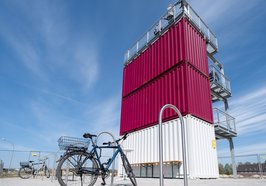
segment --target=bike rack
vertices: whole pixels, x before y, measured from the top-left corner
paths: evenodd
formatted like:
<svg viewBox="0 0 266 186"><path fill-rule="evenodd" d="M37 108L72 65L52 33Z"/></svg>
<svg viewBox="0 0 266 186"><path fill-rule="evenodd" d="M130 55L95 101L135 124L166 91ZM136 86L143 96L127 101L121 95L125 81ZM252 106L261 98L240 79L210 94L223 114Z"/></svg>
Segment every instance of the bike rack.
<svg viewBox="0 0 266 186"><path fill-rule="evenodd" d="M96 143L97 145L97 141L100 135L101 136L103 134L107 134L111 136L114 142L115 142L115 138L113 134L109 132L102 132L98 134L96 139ZM111 186L113 186L114 178L114 174L115 170L114 172L115 168L115 159L112 164L112 171L111 182ZM113 153L115 153L115 149L114 148Z"/></svg>
<svg viewBox="0 0 266 186"><path fill-rule="evenodd" d="M188 185L187 178L187 170L186 151L186 136L185 132L184 123L183 117L177 107L171 104L165 104L161 109L159 115L159 152L160 174L160 186L164 186L163 169L163 149L162 130L162 116L165 109L170 108L174 110L178 115L180 119L181 125L182 144L182 148L183 164L184 183L184 186L186 186Z"/></svg>

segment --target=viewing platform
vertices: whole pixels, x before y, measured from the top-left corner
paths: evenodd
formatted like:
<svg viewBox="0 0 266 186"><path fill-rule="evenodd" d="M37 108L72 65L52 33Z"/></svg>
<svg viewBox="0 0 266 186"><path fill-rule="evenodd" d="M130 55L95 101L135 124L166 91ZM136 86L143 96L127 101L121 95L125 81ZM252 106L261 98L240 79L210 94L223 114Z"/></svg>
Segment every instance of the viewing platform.
<svg viewBox="0 0 266 186"><path fill-rule="evenodd" d="M229 79L217 68L213 65L210 65L209 67L209 71L210 83L212 100L213 102L217 101L231 97L231 88Z"/></svg>
<svg viewBox="0 0 266 186"><path fill-rule="evenodd" d="M200 17L186 1L181 1L181 0L173 5L168 7L166 12L146 33L130 48L126 51L124 57L124 62L126 66L129 63L148 47L151 44L158 38L168 30L171 25L176 24L183 16L187 17L190 22L203 36L206 39L207 47L206 49L208 54L213 55L218 51L218 44L217 39L213 32L209 28Z"/></svg>
<svg viewBox="0 0 266 186"><path fill-rule="evenodd" d="M235 118L228 114L223 111L216 108L214 108L213 111L214 120L215 132L216 139L220 139L236 137L237 135L235 122Z"/></svg>

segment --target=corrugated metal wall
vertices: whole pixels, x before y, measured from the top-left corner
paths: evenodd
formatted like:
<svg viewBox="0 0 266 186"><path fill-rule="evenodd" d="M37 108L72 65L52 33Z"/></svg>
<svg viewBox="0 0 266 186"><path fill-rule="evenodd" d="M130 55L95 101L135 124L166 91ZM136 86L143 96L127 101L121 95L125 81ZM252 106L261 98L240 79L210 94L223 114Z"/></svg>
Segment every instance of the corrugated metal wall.
<svg viewBox="0 0 266 186"><path fill-rule="evenodd" d="M186 18L182 18L179 22L174 25L165 33L130 63L124 67L123 82L121 116L120 134L137 130L153 125L157 122L159 110L165 104L169 103L173 104L179 108L183 115L192 114L195 116L211 123L213 122L210 89L208 74L208 65L205 40L202 36L189 22ZM176 116L173 111L167 109L164 119L172 119Z"/></svg>
<svg viewBox="0 0 266 186"><path fill-rule="evenodd" d="M218 166L217 153L216 148L214 148L212 144L215 139L214 126L191 115L188 115L184 117L187 145L188 175L189 173L190 178L218 178ZM159 160L158 137L158 125L150 127L131 133L128 138L124 141L122 145L124 149L128 149L133 150L127 153L127 156L131 164L136 165L136 164L149 163L154 165L158 164ZM164 161L182 161L182 153L181 128L179 119L176 119L163 123L163 142L164 148L163 153ZM184 173L183 172L182 164L180 168L180 174ZM121 172L121 164L119 170Z"/></svg>
<svg viewBox="0 0 266 186"><path fill-rule="evenodd" d="M170 103L178 107L182 114L183 115L191 114L211 123L213 122L211 100L209 78L188 62L182 62L173 67L160 76L131 94L128 96L122 99L121 122L120 132L121 134L148 127L158 122L158 114L160 110L165 104ZM163 118L166 120L173 119L177 115L170 109L165 111Z"/></svg>
<svg viewBox="0 0 266 186"><path fill-rule="evenodd" d="M204 39L190 23L183 17L177 24L172 26L168 31L152 44L142 53L124 68L123 89L122 93L123 97L125 97L142 86L166 71L167 70L177 64L183 61L188 61L201 71L206 75L208 75L208 67L206 49L206 42Z"/></svg>

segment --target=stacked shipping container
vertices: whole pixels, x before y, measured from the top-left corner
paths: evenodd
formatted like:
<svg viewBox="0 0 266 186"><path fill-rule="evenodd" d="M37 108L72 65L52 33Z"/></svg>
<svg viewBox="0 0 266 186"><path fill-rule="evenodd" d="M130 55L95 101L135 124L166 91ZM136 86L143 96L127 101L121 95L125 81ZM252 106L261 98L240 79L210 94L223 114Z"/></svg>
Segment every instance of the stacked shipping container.
<svg viewBox="0 0 266 186"><path fill-rule="evenodd" d="M202 36L189 22L186 18L183 18L174 25L138 56L125 66L124 70L123 79L121 121L120 134L135 131L152 125L157 122L159 111L163 105L170 103L176 105L180 110L183 115L191 114L210 123L213 122L209 81L208 76L208 64L206 50L206 41ZM173 111L165 111L164 120L168 120L177 117Z"/></svg>
<svg viewBox="0 0 266 186"><path fill-rule="evenodd" d="M127 154L129 160L134 166L134 171L136 175L143 176L142 167L146 165L145 171L145 175L154 177L158 176L158 115L160 110L164 105L169 103L178 107L184 117L186 134L187 147L188 173L191 178L218 178L218 168L216 147L214 146L215 136L213 123L212 106L210 91L210 86L208 72L208 62L206 48L206 41L202 35L191 24L187 18L184 16L174 24L151 44L145 50L129 63L124 66L123 77L120 135L130 132L130 136L123 143L124 148L130 150ZM165 173L167 172L173 177L178 177L182 176L182 154L180 122L173 110L167 109L164 113L163 118L164 122L163 126L163 130ZM122 172L121 165L118 172Z"/></svg>

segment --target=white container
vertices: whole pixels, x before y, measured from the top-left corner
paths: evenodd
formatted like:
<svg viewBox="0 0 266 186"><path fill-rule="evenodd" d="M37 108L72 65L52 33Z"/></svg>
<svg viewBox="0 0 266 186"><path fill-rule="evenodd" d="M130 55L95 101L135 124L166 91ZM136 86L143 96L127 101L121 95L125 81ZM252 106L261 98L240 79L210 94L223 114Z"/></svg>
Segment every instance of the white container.
<svg viewBox="0 0 266 186"><path fill-rule="evenodd" d="M186 115L184 119L186 135L187 148L188 176L191 178L218 178L219 175L218 170L218 165L214 126L206 122L191 115ZM139 170L141 165L146 164L152 165L154 174L155 176L158 168L159 156L158 125L147 128L131 133L128 137L122 144L123 148L127 151L126 153L130 163L132 164L136 175L140 175ZM163 123L163 142L164 150L163 157L165 164L165 168L164 173L170 175L169 171L174 169L169 165L181 163L178 171L174 170L174 177L180 177L183 173L181 132L180 119L176 119ZM122 170L121 161L119 163L118 172L121 176ZM149 168L147 168L147 176L151 175Z"/></svg>

